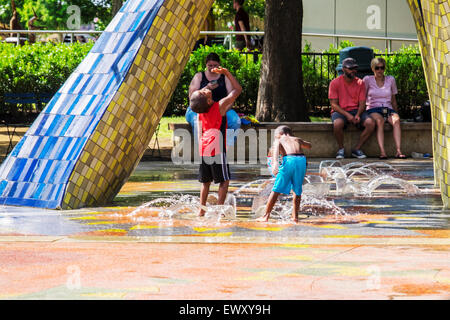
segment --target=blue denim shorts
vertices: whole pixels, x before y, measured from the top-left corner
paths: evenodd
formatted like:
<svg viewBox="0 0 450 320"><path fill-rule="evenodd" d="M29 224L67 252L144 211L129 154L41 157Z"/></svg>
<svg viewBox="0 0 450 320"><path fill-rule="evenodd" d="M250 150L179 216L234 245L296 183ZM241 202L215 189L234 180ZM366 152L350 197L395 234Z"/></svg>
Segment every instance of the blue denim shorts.
<svg viewBox="0 0 450 320"><path fill-rule="evenodd" d="M376 108L372 108L368 110L367 111L367 112L369 115L373 113L378 113L383 116L384 116L383 111L383 109L387 109L387 117L388 117L392 114L396 114L398 113L394 110L390 108L386 107L374 107Z"/></svg>
<svg viewBox="0 0 450 320"><path fill-rule="evenodd" d="M342 114L336 111L331 114L331 119L334 124L334 122L335 120L339 119L343 119L344 123L344 129L347 128L348 122L347 118ZM364 125L363 125L366 119L369 118L369 114L365 111L361 114L360 118L360 122L356 126L361 129L364 128ZM354 116L357 114L358 110L359 109L353 109L355 110L347 111Z"/></svg>

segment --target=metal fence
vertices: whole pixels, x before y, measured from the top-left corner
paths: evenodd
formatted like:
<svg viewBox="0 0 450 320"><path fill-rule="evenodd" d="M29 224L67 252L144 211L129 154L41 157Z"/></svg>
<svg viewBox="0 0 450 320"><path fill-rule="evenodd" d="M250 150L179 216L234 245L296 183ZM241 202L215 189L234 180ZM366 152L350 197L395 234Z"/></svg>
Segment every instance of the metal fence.
<svg viewBox="0 0 450 320"><path fill-rule="evenodd" d="M302 59L303 85L305 93L306 103L308 107L310 116L321 117L329 117L331 109L328 97L328 90L330 82L338 76L339 53L331 53L301 52ZM397 99L399 106L400 115L404 118L412 119L416 108L424 103L428 98L425 87L423 74L418 73L406 81L397 79L397 85L399 93ZM241 54L246 56L246 61L252 60L256 62L261 58L262 52L241 52ZM388 53L384 54L374 54L374 56L392 57L398 55L395 53ZM420 54L414 54L413 56L421 60ZM419 87L424 87L421 93ZM361 78L366 74L361 74ZM419 84L422 80L423 84Z"/></svg>
<svg viewBox="0 0 450 320"><path fill-rule="evenodd" d="M306 100L311 116L329 116L330 110L328 95L328 88L330 81L338 76L337 68L339 61L339 53L302 52L304 87L306 95ZM101 31L83 30L0 30L0 34L17 34L16 40L18 44L22 41L21 34L64 34L72 41L76 39L75 35L80 34L101 34ZM336 43L341 38L369 39L386 41L386 50L390 50L392 41L415 41L418 39L373 37L344 35L318 34L310 33L303 33L304 36L321 37L332 37ZM221 31L202 31L201 34L215 35L225 37L221 44L225 46L232 46L232 37L237 34L247 34L261 39L264 35L263 31L243 32ZM415 99L414 90L403 93L409 95L408 106L417 106L423 103L423 95L419 96ZM261 57L261 51L251 51L249 52L241 52L241 54L246 56L247 63L251 59L256 63ZM405 115L410 116L411 112L406 112ZM220 43L220 40L216 38L216 43ZM394 53L387 53L388 57Z"/></svg>

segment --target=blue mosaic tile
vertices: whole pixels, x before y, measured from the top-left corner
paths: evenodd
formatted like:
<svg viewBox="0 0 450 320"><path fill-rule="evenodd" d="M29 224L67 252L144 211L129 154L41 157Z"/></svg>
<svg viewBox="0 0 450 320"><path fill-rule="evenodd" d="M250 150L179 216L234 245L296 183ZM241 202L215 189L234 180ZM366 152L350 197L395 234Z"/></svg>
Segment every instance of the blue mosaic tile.
<svg viewBox="0 0 450 320"><path fill-rule="evenodd" d="M123 82L133 62L139 48L164 0L128 0L97 41L91 51L50 101L24 136L0 167L0 203L36 207L59 208L66 184L87 140L95 129L115 93Z"/></svg>
<svg viewBox="0 0 450 320"><path fill-rule="evenodd" d="M3 194L3 192L5 189L8 183L6 180L2 180L0 183L0 194Z"/></svg>

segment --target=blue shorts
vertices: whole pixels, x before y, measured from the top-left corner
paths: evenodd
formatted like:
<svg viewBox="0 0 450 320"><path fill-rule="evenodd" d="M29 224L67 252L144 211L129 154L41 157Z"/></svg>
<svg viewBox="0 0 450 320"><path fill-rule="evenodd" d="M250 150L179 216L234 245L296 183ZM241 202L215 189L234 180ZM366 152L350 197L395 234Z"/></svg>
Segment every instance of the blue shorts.
<svg viewBox="0 0 450 320"><path fill-rule="evenodd" d="M383 109L386 109L386 116L388 117L392 114L396 114L398 113L394 110L388 107L376 107L372 108L367 110L367 111L369 115L373 113L378 113L383 116L384 116L383 111Z"/></svg>
<svg viewBox="0 0 450 320"><path fill-rule="evenodd" d="M302 194L302 187L304 179L306 173L307 163L307 158L303 155L287 155L283 157L283 162L279 169L272 191L285 194L289 194L292 189L296 195L299 196Z"/></svg>
<svg viewBox="0 0 450 320"><path fill-rule="evenodd" d="M272 172L272 157L267 157L267 163L268 169L271 175L275 178L275 176ZM282 157L279 157L279 168L282 164Z"/></svg>
<svg viewBox="0 0 450 320"><path fill-rule="evenodd" d="M347 128L348 121L346 117L342 114L336 111L331 114L331 119L333 123L337 119L342 119L344 122L344 129ZM364 128L364 125L363 125L365 121L369 116L367 112L365 110L360 116L360 122L355 126L358 127L360 129ZM353 109L355 110L347 111L354 116L356 116L358 109Z"/></svg>

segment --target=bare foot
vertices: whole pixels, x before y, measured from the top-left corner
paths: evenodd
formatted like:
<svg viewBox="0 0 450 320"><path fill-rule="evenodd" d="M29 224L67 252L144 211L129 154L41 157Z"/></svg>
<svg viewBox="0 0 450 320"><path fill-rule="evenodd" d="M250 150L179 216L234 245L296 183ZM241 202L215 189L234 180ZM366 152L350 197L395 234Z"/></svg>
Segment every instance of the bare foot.
<svg viewBox="0 0 450 320"><path fill-rule="evenodd" d="M256 219L257 222L268 222L268 217L264 216L261 217Z"/></svg>

